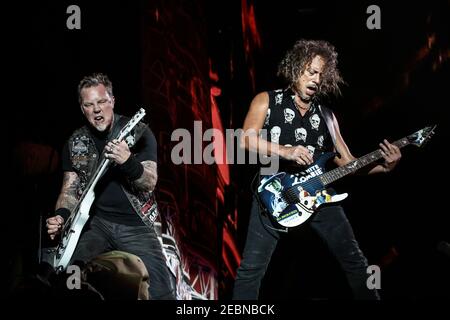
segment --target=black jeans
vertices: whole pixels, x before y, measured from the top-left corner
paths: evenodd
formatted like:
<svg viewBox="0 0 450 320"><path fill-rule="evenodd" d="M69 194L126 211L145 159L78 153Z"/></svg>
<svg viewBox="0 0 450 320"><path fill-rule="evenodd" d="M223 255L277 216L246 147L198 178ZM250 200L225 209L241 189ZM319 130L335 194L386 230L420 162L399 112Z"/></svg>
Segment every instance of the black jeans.
<svg viewBox="0 0 450 320"><path fill-rule="evenodd" d="M100 254L114 250L119 250L133 254L141 258L147 269L149 274L149 293L151 299L160 300L171 300L175 299L175 294L171 280L171 275L166 264L161 245L153 228L151 229L147 226L130 226L114 223L98 217L93 216L87 223L81 236L71 261L78 261L87 262Z"/></svg>
<svg viewBox="0 0 450 320"><path fill-rule="evenodd" d="M379 299L377 291L368 289L366 283L368 277L367 270L367 261L359 247L350 224L340 206L328 206L319 209L311 218L310 225L324 241L343 269L353 293L355 299ZM271 229L267 226L274 227L269 217L261 214L257 201L253 200L246 242L241 263L237 271L233 294L233 299L252 300L258 299L260 286L280 236L279 232Z"/></svg>

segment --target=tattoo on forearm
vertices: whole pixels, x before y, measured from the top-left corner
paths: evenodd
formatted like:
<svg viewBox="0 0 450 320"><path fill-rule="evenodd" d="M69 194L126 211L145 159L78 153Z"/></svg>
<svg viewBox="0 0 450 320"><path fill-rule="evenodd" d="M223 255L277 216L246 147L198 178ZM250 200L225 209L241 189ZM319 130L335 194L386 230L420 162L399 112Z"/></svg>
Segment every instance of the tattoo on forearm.
<svg viewBox="0 0 450 320"><path fill-rule="evenodd" d="M144 170L142 176L134 181L133 182L134 185L139 189L145 191L152 191L155 187L157 180L157 166L156 162L152 161L145 161L141 162L144 168Z"/></svg>
<svg viewBox="0 0 450 320"><path fill-rule="evenodd" d="M62 188L56 204L56 209L61 208L66 208L72 211L76 206L78 202L77 195L77 190L80 180L77 174L73 172L65 172L64 175Z"/></svg>

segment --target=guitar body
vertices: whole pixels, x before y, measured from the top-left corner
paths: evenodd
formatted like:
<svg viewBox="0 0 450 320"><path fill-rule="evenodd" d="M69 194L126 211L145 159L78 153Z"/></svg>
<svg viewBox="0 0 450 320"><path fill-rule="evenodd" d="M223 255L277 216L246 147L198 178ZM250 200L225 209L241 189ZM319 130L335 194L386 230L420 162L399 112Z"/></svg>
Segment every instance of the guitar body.
<svg viewBox="0 0 450 320"><path fill-rule="evenodd" d="M89 218L89 213L91 206L95 199L95 194L93 190L90 190L86 195L83 200L78 207L77 212L68 219L68 224L71 228L65 228L61 236L61 240L59 245L56 249L53 264L55 269L60 270L65 270L67 267L71 259L79 240L82 231L86 223Z"/></svg>
<svg viewBox="0 0 450 320"><path fill-rule="evenodd" d="M298 174L290 174L283 172L270 176L264 176L260 183L258 190L259 197L273 220L283 227L294 227L300 225L310 218L319 207L324 204L338 202L346 198L349 194L338 194L326 188L319 178L325 171L324 167L327 161L336 155L333 153L324 153L318 160Z"/></svg>

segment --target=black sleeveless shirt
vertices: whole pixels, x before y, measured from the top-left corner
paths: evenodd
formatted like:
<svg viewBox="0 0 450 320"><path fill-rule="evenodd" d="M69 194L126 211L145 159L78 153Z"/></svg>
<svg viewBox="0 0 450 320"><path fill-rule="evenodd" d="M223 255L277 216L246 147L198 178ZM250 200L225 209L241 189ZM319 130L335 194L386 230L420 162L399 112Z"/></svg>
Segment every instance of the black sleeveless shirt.
<svg viewBox="0 0 450 320"><path fill-rule="evenodd" d="M269 97L269 107L267 112L263 129L267 129L267 137L262 136L267 140L285 146L291 146L302 145L309 149L315 161L324 152L333 150L333 143L325 121L317 103L312 102L311 106L303 117L294 103L295 94L290 88L268 91ZM279 164L283 167L290 165L284 161Z"/></svg>

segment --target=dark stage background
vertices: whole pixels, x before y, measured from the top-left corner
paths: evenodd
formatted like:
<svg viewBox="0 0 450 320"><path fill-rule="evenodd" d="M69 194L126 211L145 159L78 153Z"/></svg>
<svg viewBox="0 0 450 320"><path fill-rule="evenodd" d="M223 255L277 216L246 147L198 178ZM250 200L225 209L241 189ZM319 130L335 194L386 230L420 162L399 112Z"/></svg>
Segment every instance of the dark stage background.
<svg viewBox="0 0 450 320"><path fill-rule="evenodd" d="M203 130L214 127L220 130L240 128L251 100L257 92L279 88L283 85L275 76L278 61L298 38L326 39L335 45L339 54L340 69L347 83L340 98L329 101L339 120L342 133L353 154L359 156L375 150L382 139L396 140L429 125L437 124L436 136L422 149L411 147L404 148L402 162L392 174L376 176L353 176L339 182L335 189L351 194L343 204L361 247L372 264L381 265L382 296L386 299L449 298L449 212L445 208L447 173L445 152L449 142L448 64L449 6L447 1L423 1L419 3L391 1L242 1L150 1L125 1L69 2L16 5L8 10L12 18L6 30L8 83L7 122L9 154L6 173L11 181L10 209L6 212L8 246L9 290L15 290L34 273L37 262L39 217L51 213L60 188L59 151L71 132L84 123L77 102L76 87L82 76L95 72L106 72L113 81L117 112L132 116L139 106L146 106L149 115L147 119L158 140L159 171L158 198L164 215L171 223L162 225L178 243L186 276L180 275L207 299L229 299L236 268L244 245L250 205L250 182L257 167L240 165L174 165L169 158L174 142L169 141L173 129L184 128L193 132L193 120L202 121ZM311 299L350 298L350 293L339 267L318 238L305 226L295 230L281 240L263 283L261 295L262 299ZM81 30L68 30L66 7L75 3L81 7ZM366 8L372 4L381 7L381 30L368 30Z"/></svg>

